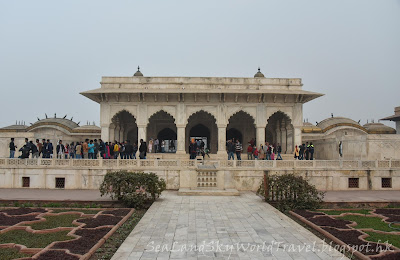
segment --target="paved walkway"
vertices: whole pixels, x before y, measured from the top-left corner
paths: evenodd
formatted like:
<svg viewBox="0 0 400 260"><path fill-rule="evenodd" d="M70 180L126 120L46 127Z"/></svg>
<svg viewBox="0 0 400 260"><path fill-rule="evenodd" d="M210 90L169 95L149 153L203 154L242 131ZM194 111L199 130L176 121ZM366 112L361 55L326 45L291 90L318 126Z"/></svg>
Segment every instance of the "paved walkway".
<svg viewBox="0 0 400 260"><path fill-rule="evenodd" d="M253 259L346 259L342 254L327 246L323 249L323 241L288 217L260 199L257 195L251 192L242 193L241 196L177 196L177 192L171 191L163 192L163 197L154 203L115 254L112 260L139 259Z"/></svg>

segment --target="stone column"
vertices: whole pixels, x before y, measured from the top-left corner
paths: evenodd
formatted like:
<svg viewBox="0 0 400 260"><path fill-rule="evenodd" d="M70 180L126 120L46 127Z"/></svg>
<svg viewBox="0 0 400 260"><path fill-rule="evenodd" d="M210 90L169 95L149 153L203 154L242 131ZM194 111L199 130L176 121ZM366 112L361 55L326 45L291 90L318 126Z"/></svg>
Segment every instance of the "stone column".
<svg viewBox="0 0 400 260"><path fill-rule="evenodd" d="M109 137L109 132L110 128L107 126L102 126L101 129L101 138L104 142L108 141Z"/></svg>
<svg viewBox="0 0 400 260"><path fill-rule="evenodd" d="M300 146L302 143L302 136L301 127L295 127L294 130L294 147L295 145Z"/></svg>
<svg viewBox="0 0 400 260"><path fill-rule="evenodd" d="M185 147L185 126L183 125L177 125L177 149L176 154L186 154Z"/></svg>
<svg viewBox="0 0 400 260"><path fill-rule="evenodd" d="M120 141L120 126L118 126L115 128L114 135L116 140L119 141Z"/></svg>
<svg viewBox="0 0 400 260"><path fill-rule="evenodd" d="M147 125L138 125L138 143L140 143L140 139L142 139L146 142L149 140L146 140L147 132Z"/></svg>
<svg viewBox="0 0 400 260"><path fill-rule="evenodd" d="M295 150L294 149L293 143L294 137L293 139L294 132L293 128L288 128L287 131L287 150L288 152L286 153L290 153Z"/></svg>
<svg viewBox="0 0 400 260"><path fill-rule="evenodd" d="M114 127L110 127L109 134L109 139L107 141L113 142L115 139L115 129Z"/></svg>
<svg viewBox="0 0 400 260"><path fill-rule="evenodd" d="M285 123L285 121L282 121L281 130L282 146L281 144L282 148L282 153L287 154L285 153L291 152L287 150L287 133Z"/></svg>
<svg viewBox="0 0 400 260"><path fill-rule="evenodd" d="M277 121L277 125L275 130L276 132L276 142L282 145L282 139L281 126L280 128L281 124L280 121Z"/></svg>
<svg viewBox="0 0 400 260"><path fill-rule="evenodd" d="M261 144L264 145L265 143L265 136L266 130L264 126L257 126L256 130L256 134L257 148L259 148Z"/></svg>
<svg viewBox="0 0 400 260"><path fill-rule="evenodd" d="M218 127L218 149L217 153L218 157L225 158L226 158L227 153L226 152L226 129L227 125L223 124L220 124L216 127Z"/></svg>

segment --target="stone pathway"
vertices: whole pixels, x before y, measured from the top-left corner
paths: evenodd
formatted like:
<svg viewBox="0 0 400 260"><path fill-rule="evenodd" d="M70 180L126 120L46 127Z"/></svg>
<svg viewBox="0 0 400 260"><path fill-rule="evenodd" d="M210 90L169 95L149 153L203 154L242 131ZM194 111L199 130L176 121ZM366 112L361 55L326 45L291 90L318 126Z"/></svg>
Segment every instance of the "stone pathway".
<svg viewBox="0 0 400 260"><path fill-rule="evenodd" d="M251 192L245 192L238 196L178 196L176 191L165 191L161 199L157 200L150 208L113 257L112 260L155 259L304 259L308 260L317 259L348 259L340 253L327 245L320 239L294 221L263 201L255 194Z"/></svg>

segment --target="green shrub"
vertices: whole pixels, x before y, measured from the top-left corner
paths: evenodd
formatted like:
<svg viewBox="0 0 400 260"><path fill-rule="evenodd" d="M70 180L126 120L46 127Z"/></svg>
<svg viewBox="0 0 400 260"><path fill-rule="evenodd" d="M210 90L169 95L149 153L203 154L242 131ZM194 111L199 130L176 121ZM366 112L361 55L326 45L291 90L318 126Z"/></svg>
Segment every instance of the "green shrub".
<svg viewBox="0 0 400 260"><path fill-rule="evenodd" d="M148 203L156 200L166 188L166 184L164 180L159 178L155 173L132 172L124 171L118 171L116 172L110 172L106 174L100 188L101 196L109 194L112 199L117 199L123 202L126 206L137 208L143 208Z"/></svg>
<svg viewBox="0 0 400 260"><path fill-rule="evenodd" d="M267 175L267 181L268 193L265 199L268 202L276 202L277 206L281 211L285 211L295 209L314 209L319 208L325 193L317 190L314 185L309 184L302 176L296 176L293 174L285 174L281 175ZM264 197L265 197L264 183L263 182L257 192L257 193Z"/></svg>

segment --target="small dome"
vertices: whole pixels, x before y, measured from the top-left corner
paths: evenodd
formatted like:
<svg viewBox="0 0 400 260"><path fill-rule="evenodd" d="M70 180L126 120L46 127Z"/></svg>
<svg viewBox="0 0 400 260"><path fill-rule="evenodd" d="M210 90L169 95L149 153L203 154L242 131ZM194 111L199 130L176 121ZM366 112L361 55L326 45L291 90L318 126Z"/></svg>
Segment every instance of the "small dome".
<svg viewBox="0 0 400 260"><path fill-rule="evenodd" d="M265 77L263 73L261 73L260 68L258 68L258 72L254 75L254 78L264 78Z"/></svg>
<svg viewBox="0 0 400 260"><path fill-rule="evenodd" d="M144 75L140 72L140 68L138 65L138 69L137 72L135 72L134 76L142 77Z"/></svg>
<svg viewBox="0 0 400 260"><path fill-rule="evenodd" d="M99 126L93 125L83 125L85 126L80 126L74 129L74 132L83 133L99 133L101 132L101 128Z"/></svg>
<svg viewBox="0 0 400 260"><path fill-rule="evenodd" d="M396 130L395 129L385 125L381 123L368 123L363 126L365 128L366 128L369 134L396 134Z"/></svg>
<svg viewBox="0 0 400 260"><path fill-rule="evenodd" d="M318 127L320 127L324 132L335 127L344 126L348 126L358 128L364 131L367 130L360 126L359 123L351 119L343 117L330 117L318 123Z"/></svg>
<svg viewBox="0 0 400 260"><path fill-rule="evenodd" d="M54 117L56 118L47 118L36 121L33 125L29 127L30 131L33 127L34 129L36 126L47 125L61 125L71 129L73 129L77 127L79 127L79 125L73 121L69 119L63 118L58 118Z"/></svg>

